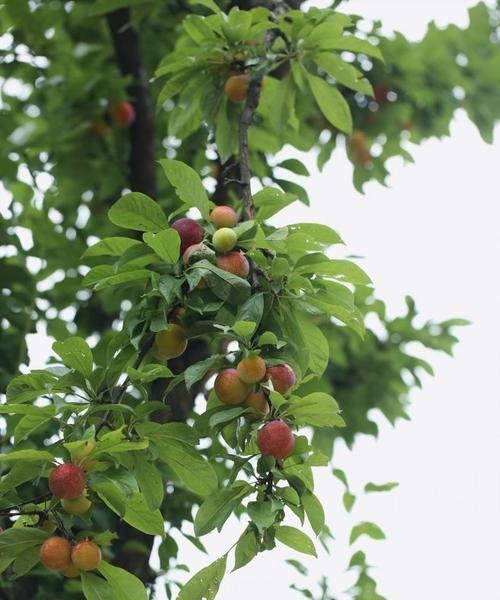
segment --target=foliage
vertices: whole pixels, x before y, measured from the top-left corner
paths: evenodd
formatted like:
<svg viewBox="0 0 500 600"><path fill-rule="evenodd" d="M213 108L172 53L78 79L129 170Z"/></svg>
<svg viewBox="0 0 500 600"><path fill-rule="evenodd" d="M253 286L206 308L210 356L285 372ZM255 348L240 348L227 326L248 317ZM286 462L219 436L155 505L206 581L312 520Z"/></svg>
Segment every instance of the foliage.
<svg viewBox="0 0 500 600"><path fill-rule="evenodd" d="M314 494L312 467L327 465L339 436L351 444L358 433L377 434L368 412L377 407L392 422L407 416L408 391L431 366L406 351L410 341L450 353L456 340L451 331L461 320L415 326L416 307L409 298L407 315L390 319L382 302L374 298L369 277L352 261L331 258L330 248L343 243L337 232L322 224L301 223L275 229L267 220L294 201L309 202L306 190L295 181L309 172L296 158L277 163L274 156L288 144L302 151L317 150L319 167L324 167L339 141L346 138L357 187L370 180L385 181L387 159L398 154L409 159L406 142L444 134L456 108L464 106L487 140L498 114L493 73L499 54L495 37L498 15L481 4L471 10L469 28L430 29L423 41L412 44L399 35L384 39L377 23L369 33L361 31L359 19L333 9L286 10L223 6L204 0L187 7L157 0L40 3L8 0L0 8L2 78L0 167L10 200L0 225L2 283L0 381L7 400L0 408L3 417L1 501L5 531L0 537L0 566L7 574L0 589L19 596L17 578L33 598L123 597L123 590L144 599L158 576L147 567L153 536L160 536L160 574L178 565L174 528L202 550L201 536L222 526L233 512L246 523L234 547L185 584L178 598L214 598L231 556L238 568L278 542L311 555L318 545L282 520L290 512L309 522L317 537L326 531L324 510ZM213 391L211 376L249 353L262 355L268 366L285 362L293 367L299 384L285 397L264 384L270 403L269 419L282 418L296 430L295 452L282 461L260 456L255 436L263 421L248 421L252 409L223 405ZM215 229L207 219L211 207L224 202L238 209L237 244L251 261L253 271L247 281L204 259L186 267L181 260L179 235L170 225L181 215L200 217L208 245ZM112 561L77 581L51 576L38 564L38 551L46 536L42 526L53 518L60 532L96 541ZM92 513L78 517L66 514L47 491L47 478L56 462L76 460L85 441L95 442L86 462ZM250 73L249 97L256 101L247 140L241 140L242 112L253 106L232 104L222 92L228 76ZM166 363L154 358L153 337L180 321L190 342L184 355ZM26 336L38 330L58 339L44 369L27 372ZM114 102L130 97L140 109L130 130L116 128L108 116ZM258 191L244 206L241 199L250 188L241 175L245 142ZM125 49L115 41L122 32L138 32L138 47ZM371 585L365 560L359 557L360 585ZM127 71L128 51L142 64L138 72ZM364 317L378 317L382 328L365 329ZM158 161L156 167L142 159L151 147ZM194 523L196 538L185 532L187 523ZM346 489L345 506L355 501ZM144 73L156 73L150 86Z"/></svg>

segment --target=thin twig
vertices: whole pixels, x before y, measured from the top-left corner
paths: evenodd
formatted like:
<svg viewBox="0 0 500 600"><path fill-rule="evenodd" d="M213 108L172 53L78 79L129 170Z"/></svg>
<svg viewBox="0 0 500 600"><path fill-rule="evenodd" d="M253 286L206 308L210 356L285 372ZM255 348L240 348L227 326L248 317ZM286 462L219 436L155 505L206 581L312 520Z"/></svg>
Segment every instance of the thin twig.
<svg viewBox="0 0 500 600"><path fill-rule="evenodd" d="M25 505L33 503L38 503L51 497L53 495L50 493L46 493L32 499L23 501L14 505L8 507L0 508L1 512L6 512L10 511L19 510L19 508Z"/></svg>
<svg viewBox="0 0 500 600"><path fill-rule="evenodd" d="M146 338L144 344L141 348L133 365L133 369L138 369L154 342L155 334L153 333ZM120 404L130 384L130 378L128 375L126 378L116 391L111 400L111 404ZM112 412L112 409L108 409L105 413L100 422L96 428L96 436L101 431L104 426L109 425L109 418Z"/></svg>

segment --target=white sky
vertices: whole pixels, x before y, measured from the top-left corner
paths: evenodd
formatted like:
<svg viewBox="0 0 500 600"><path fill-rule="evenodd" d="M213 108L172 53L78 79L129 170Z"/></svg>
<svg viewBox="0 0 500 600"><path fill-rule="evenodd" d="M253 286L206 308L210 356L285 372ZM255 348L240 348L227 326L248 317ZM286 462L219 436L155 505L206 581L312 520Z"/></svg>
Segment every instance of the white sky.
<svg viewBox="0 0 500 600"><path fill-rule="evenodd" d="M459 331L460 342L454 360L442 355L429 356L437 374L434 379L426 377L424 390L413 392L412 421L401 423L394 429L379 418L381 432L378 441L368 437L359 438L352 453L340 447L334 463L348 473L355 489L361 490L366 481L398 481L401 487L388 494L372 494L362 500L348 519L341 506L341 487L327 471L317 470L317 493L327 505L328 520L337 539L331 557L322 554L318 562L283 548L262 555L250 565L223 580L219 600L291 599L302 597L288 588L293 581L314 589L316 575L329 574L336 600L346 600L342 592L354 582L343 574L351 554L346 541L352 524L366 519L378 523L388 536L385 542L362 540L353 548L366 550L381 592L390 600L500 600L500 466L499 346L497 341L500 328L500 259L498 177L500 146L497 134L495 146L486 146L463 113L453 123L451 139L431 141L414 150L416 165L404 165L397 159L391 165L390 189L370 184L364 197L353 191L350 168L341 153L336 153L322 174L315 173L307 183L312 207L292 206L281 222L324 221L339 231L347 244L348 251L367 257L362 263L374 280L378 296L386 301L393 316L403 309L405 293L415 297L423 319L445 319L458 316L470 319L474 325ZM464 26L467 22L466 9L476 1L352 1L344 5L344 10L382 19L388 28L397 29L417 40L432 18L441 26L451 22ZM210 559L183 543L181 558L195 571L220 555L232 544L244 526L231 521L221 533L207 536ZM305 581L283 562L292 557L305 563L315 575ZM314 157L302 157L314 171Z"/></svg>

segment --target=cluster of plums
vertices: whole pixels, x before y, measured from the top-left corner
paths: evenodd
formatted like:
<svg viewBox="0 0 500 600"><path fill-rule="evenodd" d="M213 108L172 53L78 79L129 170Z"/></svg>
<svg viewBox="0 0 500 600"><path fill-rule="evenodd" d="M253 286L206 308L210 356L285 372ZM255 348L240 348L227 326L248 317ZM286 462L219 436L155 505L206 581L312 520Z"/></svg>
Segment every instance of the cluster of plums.
<svg viewBox="0 0 500 600"><path fill-rule="evenodd" d="M88 571L96 569L102 559L100 548L93 542L89 540L80 540L73 545L65 537L51 536L42 545L40 551L40 561L51 570L59 571L67 577L78 577L81 571ZM65 463L54 468L49 477L48 483L51 493L61 500L61 505L66 512L73 515L82 515L90 509L91 503L86 494L86 474L80 465L72 463ZM82 454L89 453L96 444L92 442L85 446Z"/></svg>
<svg viewBox="0 0 500 600"><path fill-rule="evenodd" d="M238 405L254 409L255 413L249 413L245 415L248 420L257 420L266 416L269 411L269 404L267 396L262 386L255 390L255 385L265 381L271 381L274 390L284 395L296 384L296 377L292 368L285 364L281 364L267 367L265 361L259 356L250 356L242 359L235 368L226 368L218 374L215 381L214 388L218 398L227 405ZM265 424L258 432L257 443L263 455L272 456L277 459L284 459L294 451L295 439L290 428L283 420L272 420Z"/></svg>
<svg viewBox="0 0 500 600"><path fill-rule="evenodd" d="M190 218L179 218L171 226L179 233L183 267L188 268L195 263L204 259L216 264L218 268L242 278L248 277L250 269L249 261L241 251L234 251L237 241L237 235L233 228L238 224L238 217L234 209L229 206L217 206L212 211L209 218L215 229L212 238L212 248L204 243L205 231L198 221ZM180 356L185 350L187 346L186 334L183 326L176 318L169 323L168 329L156 333L152 351L154 356L159 360L164 361Z"/></svg>

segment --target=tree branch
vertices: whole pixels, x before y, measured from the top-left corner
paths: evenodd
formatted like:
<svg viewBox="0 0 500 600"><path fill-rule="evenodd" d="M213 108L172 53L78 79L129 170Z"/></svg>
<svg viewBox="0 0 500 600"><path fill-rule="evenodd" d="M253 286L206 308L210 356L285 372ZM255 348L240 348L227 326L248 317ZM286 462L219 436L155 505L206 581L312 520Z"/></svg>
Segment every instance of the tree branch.
<svg viewBox="0 0 500 600"><path fill-rule="evenodd" d="M155 337L155 333L151 333L146 339L137 356L133 366L134 370L139 368L147 353L153 345ZM116 390L111 400L111 404L120 404L130 384L130 378L128 375L121 385ZM105 413L100 422L96 428L96 436L108 422L108 421L113 409L108 409Z"/></svg>
<svg viewBox="0 0 500 600"><path fill-rule="evenodd" d="M134 104L136 116L130 128L130 154L129 159L131 191L140 191L154 198L157 197L155 151L155 119L154 104L150 92L147 73L142 60L139 38L130 21L130 8L122 8L107 14L107 20L113 43L118 64L123 75L131 77L132 81L128 88L128 92Z"/></svg>

